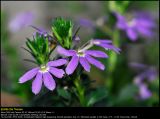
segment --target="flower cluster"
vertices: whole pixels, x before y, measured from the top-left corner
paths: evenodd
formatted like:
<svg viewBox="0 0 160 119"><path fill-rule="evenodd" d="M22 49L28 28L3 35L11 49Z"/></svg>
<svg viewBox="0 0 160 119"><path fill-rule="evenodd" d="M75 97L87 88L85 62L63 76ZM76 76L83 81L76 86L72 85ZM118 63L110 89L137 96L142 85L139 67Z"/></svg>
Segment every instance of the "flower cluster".
<svg viewBox="0 0 160 119"><path fill-rule="evenodd" d="M90 72L91 64L104 71L105 67L100 61L94 58L108 58L108 56L105 52L97 50L88 50L95 45L95 46L99 46L107 50L112 50L117 53L121 52L119 48L117 48L113 45L111 40L101 39L93 39L88 42L80 47L76 49L72 47L73 43L71 42L79 41L80 41L79 37L75 36L75 35L71 37L72 33L72 28L73 26L71 21L65 20L61 18L56 18L56 19L53 23L52 30L53 32L53 36L51 36L44 30L33 26L31 26L37 30L37 31L33 36L34 40L30 40L28 37L26 44L29 49L30 50L24 49L27 50L33 56L39 66L39 67L34 68L26 73L19 79L19 83L24 83L34 78L35 78L32 83L32 92L37 95L40 91L42 86L42 82L49 90L54 90L56 86L56 83L55 78L63 78L64 74L70 75L74 73L75 69L76 70L79 63L81 64L85 71ZM59 59L51 61L48 59L50 59L50 55L53 51L50 44L53 42L53 37L57 38L55 39L58 45L57 48L57 52L61 55L67 56L63 59ZM65 68L65 72L63 69L57 67L62 66ZM67 61L69 58L67 58L71 56L71 60ZM68 65L65 67L63 66Z"/></svg>
<svg viewBox="0 0 160 119"><path fill-rule="evenodd" d="M139 90L139 95L140 99L144 100L150 98L152 96L152 92L149 90L148 86L149 82L151 82L156 79L156 78L158 74L155 68L154 67L150 67L146 65L137 63L130 63L131 66L139 69L144 70L144 71L137 75L134 79L134 83L138 86Z"/></svg>

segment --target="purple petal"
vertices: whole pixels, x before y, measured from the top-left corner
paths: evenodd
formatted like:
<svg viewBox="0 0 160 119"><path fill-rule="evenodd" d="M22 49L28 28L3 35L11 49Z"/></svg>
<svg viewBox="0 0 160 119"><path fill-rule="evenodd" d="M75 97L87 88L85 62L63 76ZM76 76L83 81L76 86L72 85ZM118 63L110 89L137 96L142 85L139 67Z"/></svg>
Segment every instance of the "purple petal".
<svg viewBox="0 0 160 119"><path fill-rule="evenodd" d="M148 80L151 81L155 80L156 78L158 73L157 72L154 68L150 68L152 69L149 69L147 73L148 75Z"/></svg>
<svg viewBox="0 0 160 119"><path fill-rule="evenodd" d="M79 59L77 55L74 55L69 63L66 68L66 73L69 75L73 73L78 65L78 61Z"/></svg>
<svg viewBox="0 0 160 119"><path fill-rule="evenodd" d="M58 78L62 78L64 76L65 72L61 69L56 68L52 67L50 67L49 70L50 74L51 73Z"/></svg>
<svg viewBox="0 0 160 119"><path fill-rule="evenodd" d="M76 54L77 53L73 50L67 50L61 47L62 46L57 46L57 52L63 55L68 56L72 56Z"/></svg>
<svg viewBox="0 0 160 119"><path fill-rule="evenodd" d="M35 37L37 32L40 34L38 35L43 35L45 37L49 36L48 35L47 31L43 28L39 28L35 26L31 25L33 28L37 30L38 31L33 33L35 34L33 34Z"/></svg>
<svg viewBox="0 0 160 119"><path fill-rule="evenodd" d="M105 55L107 54L101 51L93 50L88 50L84 52L86 53L84 54L88 54L95 57L107 58L109 56Z"/></svg>
<svg viewBox="0 0 160 119"><path fill-rule="evenodd" d="M138 68L143 69L147 68L147 65L142 64L140 63L133 62L129 63L130 68L131 67L137 68L140 69Z"/></svg>
<svg viewBox="0 0 160 119"><path fill-rule="evenodd" d="M139 93L142 100L143 99L147 99L151 97L152 95L151 91L149 90L145 84L142 84L140 87Z"/></svg>
<svg viewBox="0 0 160 119"><path fill-rule="evenodd" d="M136 20L138 25L139 25L146 28L155 28L156 27L154 22L152 20L148 20L143 18L144 19L138 19Z"/></svg>
<svg viewBox="0 0 160 119"><path fill-rule="evenodd" d="M145 75L146 74L142 73L138 75L134 78L134 83L137 85L141 85L144 79L145 79Z"/></svg>
<svg viewBox="0 0 160 119"><path fill-rule="evenodd" d="M106 69L105 68L105 67L102 63L88 55L86 55L86 58L90 64L91 63L93 65L94 65L98 68L102 70Z"/></svg>
<svg viewBox="0 0 160 119"><path fill-rule="evenodd" d="M117 27L118 28L124 30L127 28L127 23L120 21L122 22L118 21L116 25Z"/></svg>
<svg viewBox="0 0 160 119"><path fill-rule="evenodd" d="M100 46L106 49L114 50L115 52L119 54L121 50L122 49L117 48L111 44L98 44L98 46Z"/></svg>
<svg viewBox="0 0 160 119"><path fill-rule="evenodd" d="M32 85L32 91L35 95L39 93L41 89L42 85L42 73L38 72L36 76L35 80L33 80Z"/></svg>
<svg viewBox="0 0 160 119"><path fill-rule="evenodd" d="M9 26L9 27L12 32L16 32L27 26L31 25L33 21L34 17L33 13L31 12L26 12L18 14L15 18L10 21Z"/></svg>
<svg viewBox="0 0 160 119"><path fill-rule="evenodd" d="M120 29L126 29L127 27L127 23L125 17L117 13L115 13L116 19L117 17L117 22L116 26Z"/></svg>
<svg viewBox="0 0 160 119"><path fill-rule="evenodd" d="M138 26L136 27L138 32L145 36L150 37L154 36L153 35L153 33L150 28L147 28L142 26Z"/></svg>
<svg viewBox="0 0 160 119"><path fill-rule="evenodd" d="M65 59L60 59L56 60L48 62L48 66L55 66L53 67L61 66L67 63L67 60Z"/></svg>
<svg viewBox="0 0 160 119"><path fill-rule="evenodd" d="M47 72L43 74L44 85L50 90L54 90L56 86L56 84L54 80L49 72Z"/></svg>
<svg viewBox="0 0 160 119"><path fill-rule="evenodd" d="M136 35L138 35L134 29L132 28L128 28L127 30L127 34L129 38L133 41L136 41L138 36Z"/></svg>
<svg viewBox="0 0 160 119"><path fill-rule="evenodd" d="M90 72L90 65L87 60L83 57L80 57L80 63L87 72Z"/></svg>
<svg viewBox="0 0 160 119"><path fill-rule="evenodd" d="M82 17L79 21L80 25L85 26L90 28L94 28L94 24L91 20L83 18Z"/></svg>
<svg viewBox="0 0 160 119"><path fill-rule="evenodd" d="M80 41L80 36L79 38L78 36L73 39L76 41Z"/></svg>
<svg viewBox="0 0 160 119"><path fill-rule="evenodd" d="M112 41L111 40L107 40L103 39L104 40L100 39L96 39L92 40L93 44L99 44L108 43L112 43Z"/></svg>
<svg viewBox="0 0 160 119"><path fill-rule="evenodd" d="M39 69L40 68L35 68L31 70L26 73L19 79L19 83L23 83L27 81L32 79L37 73Z"/></svg>

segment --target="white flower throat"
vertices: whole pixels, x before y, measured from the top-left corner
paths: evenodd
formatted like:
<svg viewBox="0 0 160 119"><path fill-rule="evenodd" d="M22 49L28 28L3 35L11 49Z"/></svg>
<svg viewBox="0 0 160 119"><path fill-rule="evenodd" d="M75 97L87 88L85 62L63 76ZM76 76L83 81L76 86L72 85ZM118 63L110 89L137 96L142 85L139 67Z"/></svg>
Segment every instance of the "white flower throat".
<svg viewBox="0 0 160 119"><path fill-rule="evenodd" d="M40 72L43 73L48 72L49 68L49 67L45 65L41 65L40 68Z"/></svg>
<svg viewBox="0 0 160 119"><path fill-rule="evenodd" d="M136 23L134 19L130 21L129 20L128 24L130 27L134 26Z"/></svg>
<svg viewBox="0 0 160 119"><path fill-rule="evenodd" d="M84 57L85 55L85 53L81 51L77 51L77 56L80 57Z"/></svg>

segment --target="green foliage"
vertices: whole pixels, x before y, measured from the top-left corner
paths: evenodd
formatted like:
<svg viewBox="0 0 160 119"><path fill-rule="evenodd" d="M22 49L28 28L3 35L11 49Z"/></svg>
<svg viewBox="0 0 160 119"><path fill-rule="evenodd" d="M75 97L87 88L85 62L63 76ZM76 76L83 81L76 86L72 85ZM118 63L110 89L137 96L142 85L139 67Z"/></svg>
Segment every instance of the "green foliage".
<svg viewBox="0 0 160 119"><path fill-rule="evenodd" d="M63 87L57 87L57 91L59 96L61 96L61 97L66 99L69 100L71 99L71 95L67 90L62 88Z"/></svg>
<svg viewBox="0 0 160 119"><path fill-rule="evenodd" d="M50 53L51 55L52 50L50 50L49 45L48 39L46 38L42 35L39 35L37 32L35 39L34 36L32 42L28 37L27 40L26 44L29 49L30 49L29 53L31 53L31 54L36 60L38 65L44 65L48 62L49 58Z"/></svg>
<svg viewBox="0 0 160 119"><path fill-rule="evenodd" d="M110 11L114 12L118 12L122 14L124 13L129 5L130 1L109 1L108 6Z"/></svg>
<svg viewBox="0 0 160 119"><path fill-rule="evenodd" d="M108 96L108 92L106 88L104 87L98 87L100 88L96 88L95 90L92 90L88 96L87 106L95 106L93 105L101 101L107 97Z"/></svg>
<svg viewBox="0 0 160 119"><path fill-rule="evenodd" d="M65 48L70 49L72 44L72 36L73 24L70 20L66 20L60 17L58 19L57 17L54 21L53 19L52 26L52 30L53 34L56 38L58 42L59 42L61 46Z"/></svg>
<svg viewBox="0 0 160 119"><path fill-rule="evenodd" d="M1 61L2 65L0 66L4 68L1 71L1 72L3 76L3 80L9 80L10 84L7 84L7 87L3 86L5 85L0 85L2 86L2 90L19 96L23 102L27 101L30 96L30 85L24 85L26 86L20 85L19 86L18 81L19 77L23 74L23 71L24 67L19 63L21 58L19 57L18 50L13 44L11 44L10 32L8 30L6 26L7 23L6 22L8 18L7 14L5 12L1 11L1 48L2 52L1 57L5 59L5 64L3 60ZM9 89L8 87L9 85Z"/></svg>

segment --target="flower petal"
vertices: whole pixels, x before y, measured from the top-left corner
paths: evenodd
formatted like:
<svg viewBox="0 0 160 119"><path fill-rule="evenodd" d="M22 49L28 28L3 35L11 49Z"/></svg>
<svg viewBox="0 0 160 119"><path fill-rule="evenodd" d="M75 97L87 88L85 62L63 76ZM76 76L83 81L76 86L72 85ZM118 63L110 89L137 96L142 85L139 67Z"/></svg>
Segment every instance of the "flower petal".
<svg viewBox="0 0 160 119"><path fill-rule="evenodd" d="M155 28L156 26L156 25L153 20L151 20L143 18L138 18L137 20L136 18L137 25L139 25L146 28Z"/></svg>
<svg viewBox="0 0 160 119"><path fill-rule="evenodd" d="M26 73L21 77L20 76L19 83L23 83L27 81L32 79L37 73L39 69L40 68L35 68L31 70Z"/></svg>
<svg viewBox="0 0 160 119"><path fill-rule="evenodd" d="M137 27L137 31L143 35L151 38L154 34L150 28L148 28L141 26L137 26L136 29Z"/></svg>
<svg viewBox="0 0 160 119"><path fill-rule="evenodd" d="M39 93L41 89L42 85L42 73L38 72L35 79L32 83L32 91L35 95Z"/></svg>
<svg viewBox="0 0 160 119"><path fill-rule="evenodd" d="M119 54L121 50L121 49L116 47L111 44L101 44L97 45L100 46L108 50L109 49L114 51Z"/></svg>
<svg viewBox="0 0 160 119"><path fill-rule="evenodd" d="M110 40L102 39L104 40L100 39L95 39L91 41L94 43L92 44L96 44L107 43L112 43L112 41Z"/></svg>
<svg viewBox="0 0 160 119"><path fill-rule="evenodd" d="M85 52L85 53L95 57L107 58L108 57L107 54L101 51L95 50L88 50L86 51Z"/></svg>
<svg viewBox="0 0 160 119"><path fill-rule="evenodd" d="M12 32L16 32L22 29L22 28L26 28L24 27L28 26L32 24L34 19L35 19L35 15L31 12L24 12L22 13L18 13L20 14L16 15L16 17L12 19L9 23L9 28L11 31Z"/></svg>
<svg viewBox="0 0 160 119"><path fill-rule="evenodd" d="M56 86L56 84L54 80L49 72L47 72L43 74L44 85L50 90L54 90Z"/></svg>
<svg viewBox="0 0 160 119"><path fill-rule="evenodd" d="M61 69L56 68L52 67L50 67L49 70L50 74L51 73L58 78L62 78L64 76L65 72Z"/></svg>
<svg viewBox="0 0 160 119"><path fill-rule="evenodd" d="M90 28L94 28L95 25L94 24L91 20L83 18L82 17L79 21L80 25Z"/></svg>
<svg viewBox="0 0 160 119"><path fill-rule="evenodd" d="M151 97L152 95L151 91L149 90L145 84L142 84L140 87L139 93L142 100L143 99L147 99Z"/></svg>
<svg viewBox="0 0 160 119"><path fill-rule="evenodd" d="M136 41L138 36L136 35L138 35L134 29L132 28L128 28L127 30L127 34L129 38L133 41Z"/></svg>
<svg viewBox="0 0 160 119"><path fill-rule="evenodd" d="M57 46L57 51L58 53L63 55L66 56L72 56L76 54L77 53L73 50L67 50L61 47L62 46Z"/></svg>
<svg viewBox="0 0 160 119"><path fill-rule="evenodd" d="M90 72L90 64L88 62L84 57L80 57L80 63L86 71Z"/></svg>
<svg viewBox="0 0 160 119"><path fill-rule="evenodd" d="M88 62L100 69L103 70L105 69L105 66L100 62L92 57L88 55L86 55L86 60L87 58Z"/></svg>
<svg viewBox="0 0 160 119"><path fill-rule="evenodd" d="M127 27L127 23L125 17L117 13L115 13L115 15L117 19L117 21L116 26L120 29L126 29Z"/></svg>
<svg viewBox="0 0 160 119"><path fill-rule="evenodd" d="M48 62L48 66L55 66L53 67L61 66L67 63L67 60L65 59L60 59L56 60Z"/></svg>
<svg viewBox="0 0 160 119"><path fill-rule="evenodd" d="M78 65L78 61L79 59L77 55L74 55L69 63L66 68L66 73L69 75L73 73Z"/></svg>

